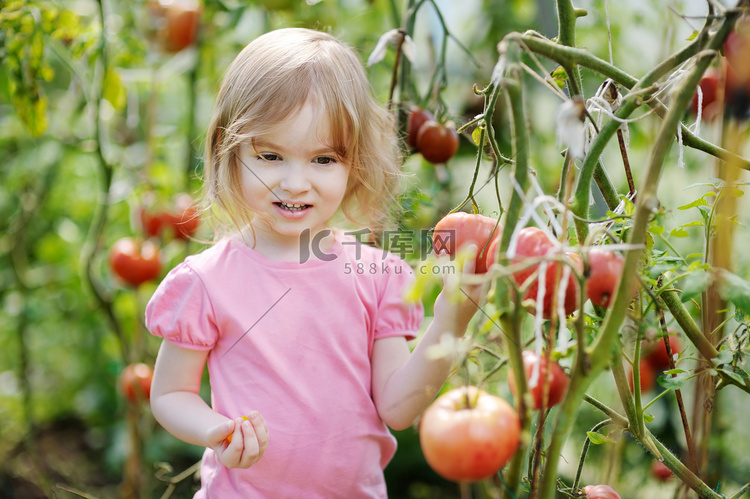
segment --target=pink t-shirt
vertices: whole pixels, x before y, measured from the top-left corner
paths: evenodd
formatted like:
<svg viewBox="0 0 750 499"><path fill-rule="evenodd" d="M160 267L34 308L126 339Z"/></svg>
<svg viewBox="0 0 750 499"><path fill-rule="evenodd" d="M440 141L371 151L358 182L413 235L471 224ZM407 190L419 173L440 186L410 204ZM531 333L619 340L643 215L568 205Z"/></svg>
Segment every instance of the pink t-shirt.
<svg viewBox="0 0 750 499"><path fill-rule="evenodd" d="M258 409L265 419L269 430L269 445L261 461L247 469L227 469L210 449L205 450L201 469L202 487L196 498L380 498L388 496L382 471L394 454L397 443L379 417L371 395L371 354L374 340L400 335L412 340L424 314L421 304L406 304L402 294L413 278L412 269L397 256L356 242L353 238L339 235L326 260L313 258L303 263L268 259L245 245L236 237L225 239L198 255L190 256L168 274L154 294L146 310L147 328L154 334L188 349L207 350L213 409L232 419Z"/></svg>

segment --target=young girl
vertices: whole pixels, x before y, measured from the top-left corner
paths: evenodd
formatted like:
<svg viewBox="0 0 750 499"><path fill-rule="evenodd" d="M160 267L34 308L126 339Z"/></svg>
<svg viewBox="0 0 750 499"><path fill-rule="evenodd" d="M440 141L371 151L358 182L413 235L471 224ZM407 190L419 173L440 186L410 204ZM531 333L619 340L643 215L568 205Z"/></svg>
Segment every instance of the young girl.
<svg viewBox="0 0 750 499"><path fill-rule="evenodd" d="M431 401L449 374L450 359L431 360L424 352L447 332L460 338L477 307L470 301L438 296L433 319L412 354L407 344L419 328L423 313L421 305L404 303L403 296L413 277L410 267L394 255L358 242L353 236L328 225L339 214L378 229L399 187L399 161L395 130L390 115L373 101L366 75L355 53L329 34L302 29L282 29L258 37L239 54L226 73L208 131L205 159L205 198L234 228L203 253L188 258L168 274L151 299L146 314L149 331L164 339L159 350L151 394L153 415L168 431L186 442L205 447L198 498L335 498L387 497L383 469L395 452L395 440L386 428L407 429ZM211 407L198 395L205 364L210 374Z"/></svg>

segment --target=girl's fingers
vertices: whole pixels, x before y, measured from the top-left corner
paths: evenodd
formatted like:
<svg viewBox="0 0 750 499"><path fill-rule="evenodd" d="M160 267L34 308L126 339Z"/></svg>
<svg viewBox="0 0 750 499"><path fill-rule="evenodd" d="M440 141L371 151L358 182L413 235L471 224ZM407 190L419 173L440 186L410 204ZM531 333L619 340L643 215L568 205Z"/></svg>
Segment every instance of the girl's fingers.
<svg viewBox="0 0 750 499"><path fill-rule="evenodd" d="M219 445L224 441L231 437L236 428L234 420L230 420L212 428L208 431L207 439L211 447L215 447Z"/></svg>
<svg viewBox="0 0 750 499"><path fill-rule="evenodd" d="M241 426L244 442L244 447L240 462L240 467L245 468L249 467L259 461L262 456L267 444L267 432L263 421L259 413L255 412L250 415L247 421L243 421Z"/></svg>
<svg viewBox="0 0 750 499"><path fill-rule="evenodd" d="M260 451L259 460L267 447L269 439L269 433L264 419L260 413L257 411L251 414L250 419L254 429L259 446Z"/></svg>

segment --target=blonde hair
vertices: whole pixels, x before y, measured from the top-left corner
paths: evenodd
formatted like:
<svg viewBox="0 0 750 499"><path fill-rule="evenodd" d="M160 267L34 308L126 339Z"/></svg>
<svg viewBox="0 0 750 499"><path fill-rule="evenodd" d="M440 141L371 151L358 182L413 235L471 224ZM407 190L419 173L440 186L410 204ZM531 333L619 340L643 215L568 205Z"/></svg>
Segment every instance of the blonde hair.
<svg viewBox="0 0 750 499"><path fill-rule="evenodd" d="M229 219L222 228L240 230L251 222L252 216L242 194L239 169L235 158L243 144L253 143L253 139L266 133L302 108L311 99L319 105L328 118L333 149L350 167L349 179L341 208L347 219L356 224L366 226L377 234L385 226L395 202L401 179L401 160L393 117L374 100L366 74L355 52L336 38L326 33L300 28L286 28L266 33L248 44L233 61L224 77L208 129L204 160L204 206L217 206Z"/></svg>

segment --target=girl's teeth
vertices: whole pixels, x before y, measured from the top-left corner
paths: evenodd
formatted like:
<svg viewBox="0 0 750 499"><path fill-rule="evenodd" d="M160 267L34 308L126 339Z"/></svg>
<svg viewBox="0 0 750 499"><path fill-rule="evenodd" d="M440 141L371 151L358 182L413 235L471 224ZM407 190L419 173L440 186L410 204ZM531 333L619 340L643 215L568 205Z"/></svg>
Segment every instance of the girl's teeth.
<svg viewBox="0 0 750 499"><path fill-rule="evenodd" d="M281 206L286 209L294 211L303 209L306 205L302 204L294 204L280 203Z"/></svg>

